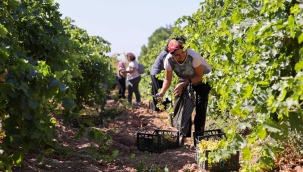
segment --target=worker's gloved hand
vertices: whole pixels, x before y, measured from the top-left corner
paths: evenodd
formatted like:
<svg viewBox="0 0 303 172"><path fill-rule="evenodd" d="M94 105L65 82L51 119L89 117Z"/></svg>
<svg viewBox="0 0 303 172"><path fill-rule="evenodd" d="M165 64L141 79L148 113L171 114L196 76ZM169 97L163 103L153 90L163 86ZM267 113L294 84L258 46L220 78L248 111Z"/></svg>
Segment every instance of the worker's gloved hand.
<svg viewBox="0 0 303 172"><path fill-rule="evenodd" d="M162 93L157 93L157 94L153 96L156 98L162 98L163 94L162 96Z"/></svg>

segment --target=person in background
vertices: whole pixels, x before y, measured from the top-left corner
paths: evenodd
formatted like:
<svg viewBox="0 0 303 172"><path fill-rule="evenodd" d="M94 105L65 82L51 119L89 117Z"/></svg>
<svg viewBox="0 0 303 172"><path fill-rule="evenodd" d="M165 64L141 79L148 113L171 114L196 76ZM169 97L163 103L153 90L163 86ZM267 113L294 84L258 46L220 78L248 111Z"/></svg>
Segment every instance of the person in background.
<svg viewBox="0 0 303 172"><path fill-rule="evenodd" d="M168 53L168 52L164 50L159 54L154 63L150 72L150 75L152 83L152 95L156 95L157 94L159 89L162 88L163 82L164 81L159 79L155 76L160 73L161 73L162 70L164 70L164 62L165 58ZM155 97L153 97L153 101L150 105L150 109L152 109L154 111L160 111L160 109L156 107L157 101Z"/></svg>
<svg viewBox="0 0 303 172"><path fill-rule="evenodd" d="M132 101L132 97L134 92L136 97L136 103L135 101L134 105L139 105L137 104L141 103L141 96L139 90L139 83L141 79L141 77L139 73L138 72L138 63L134 54L132 53L127 53L126 56L126 58L129 63L129 64L126 71L122 72L127 74L128 86L128 101L131 105Z"/></svg>
<svg viewBox="0 0 303 172"><path fill-rule="evenodd" d="M118 64L118 69L117 73L119 88L119 98L125 99L126 98L125 96L126 84L125 80L126 82L126 76L124 72L125 70L125 63L121 61Z"/></svg>
<svg viewBox="0 0 303 172"><path fill-rule="evenodd" d="M165 76L162 88L160 92L156 94L156 97L163 97L168 88L170 87L172 79L172 72L174 71L179 78L179 82L172 92L176 98L181 96L183 89L186 88L189 83L191 83L196 96L195 99L196 110L196 114L194 120L194 127L195 131L204 131L205 124L206 120L206 114L208 98L208 95L211 88L208 83L203 82L203 75L209 73L211 70L211 68L207 61L198 53L188 48L184 50L183 47L184 42L181 40L172 39L168 44L167 48L169 53L166 57L164 62ZM189 137L191 136L191 127L189 127L189 130L186 136ZM188 125L191 126L191 118Z"/></svg>

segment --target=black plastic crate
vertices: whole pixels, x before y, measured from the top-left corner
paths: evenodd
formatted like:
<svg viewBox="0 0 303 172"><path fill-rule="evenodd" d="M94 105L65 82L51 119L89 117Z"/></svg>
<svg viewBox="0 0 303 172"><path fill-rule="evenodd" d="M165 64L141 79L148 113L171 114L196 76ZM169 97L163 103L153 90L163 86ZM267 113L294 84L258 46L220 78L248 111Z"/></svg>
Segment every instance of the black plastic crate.
<svg viewBox="0 0 303 172"><path fill-rule="evenodd" d="M152 133L154 134L141 133L137 133L137 146L138 150L142 151L146 151L160 153L168 149L172 149L180 147L179 146L179 133L178 131L162 130L156 130Z"/></svg>
<svg viewBox="0 0 303 172"><path fill-rule="evenodd" d="M234 171L238 171L240 167L239 160L239 150L235 155L231 155L231 156L229 159L218 162L217 163L209 164L207 160L201 163L199 163L200 152L198 146L196 146L196 154L195 159L200 168L205 170L217 172L224 172L229 171L227 172ZM219 140L226 136L225 135L224 133L220 133L218 134L203 136L198 136L197 139L197 143L198 145L201 140L208 140L210 139ZM210 150L204 150L203 153L206 158L207 158L209 153L212 151Z"/></svg>
<svg viewBox="0 0 303 172"><path fill-rule="evenodd" d="M91 123L90 122L94 124L95 126L99 126L103 125L103 119L101 114L99 114L99 116L82 115L78 118L73 119L72 123L72 127L79 128L81 123L84 127L89 127L89 124L87 123Z"/></svg>
<svg viewBox="0 0 303 172"><path fill-rule="evenodd" d="M221 139L223 135L225 136L224 132L220 129L213 129L215 130L211 130L199 131L193 132L194 142L194 146L196 146L196 144L198 136L205 136L214 135L218 135Z"/></svg>

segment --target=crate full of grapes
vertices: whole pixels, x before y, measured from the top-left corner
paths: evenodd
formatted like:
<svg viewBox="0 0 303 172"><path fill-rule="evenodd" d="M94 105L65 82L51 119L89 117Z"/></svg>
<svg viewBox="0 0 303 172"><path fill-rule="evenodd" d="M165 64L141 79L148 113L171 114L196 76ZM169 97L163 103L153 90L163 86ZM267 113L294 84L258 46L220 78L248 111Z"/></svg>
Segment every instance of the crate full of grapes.
<svg viewBox="0 0 303 172"><path fill-rule="evenodd" d="M223 133L218 133L220 134L210 135L198 136L196 142L197 140L196 151L196 156L195 158L197 163L200 167L200 168L205 170L217 172L228 171L238 171L240 167L239 160L239 151L238 151L234 154L227 154L222 158L218 161L216 154L217 154L221 151L220 139L225 138L225 134Z"/></svg>
<svg viewBox="0 0 303 172"><path fill-rule="evenodd" d="M143 151L153 152L157 153L161 153L166 150L171 149L178 148L179 146L179 133L178 131L162 130L155 130L152 134L144 133L137 133L137 142L136 142L138 150Z"/></svg>
<svg viewBox="0 0 303 172"><path fill-rule="evenodd" d="M222 137L226 137L225 136L224 132L220 129L215 129L211 130L197 131L193 132L194 142L194 146L196 146L197 138L199 136L205 136L212 135L216 135L216 137L220 137L217 139L221 139Z"/></svg>

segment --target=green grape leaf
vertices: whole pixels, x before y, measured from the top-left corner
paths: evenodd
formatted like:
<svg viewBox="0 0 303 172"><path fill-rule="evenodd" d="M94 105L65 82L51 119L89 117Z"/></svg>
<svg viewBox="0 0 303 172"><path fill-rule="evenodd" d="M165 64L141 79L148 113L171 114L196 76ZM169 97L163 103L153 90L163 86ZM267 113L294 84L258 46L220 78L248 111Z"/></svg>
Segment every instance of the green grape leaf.
<svg viewBox="0 0 303 172"><path fill-rule="evenodd" d="M266 165L264 166L271 166L269 167L273 166L273 159L269 157L265 157L263 156L259 158L259 161L263 163L265 165L262 165L262 166Z"/></svg>
<svg viewBox="0 0 303 172"><path fill-rule="evenodd" d="M69 74L67 74L67 82L69 83L73 82L72 81L73 76Z"/></svg>
<svg viewBox="0 0 303 172"><path fill-rule="evenodd" d="M40 134L39 130L34 130L36 131L31 132L31 139L34 139L39 138Z"/></svg>
<svg viewBox="0 0 303 172"><path fill-rule="evenodd" d="M139 172L143 172L144 168L144 164L143 161L138 162L140 163L134 168Z"/></svg>
<svg viewBox="0 0 303 172"><path fill-rule="evenodd" d="M68 98L64 98L62 101L62 106L67 110L72 110L73 109L75 105L72 100L73 99Z"/></svg>
<svg viewBox="0 0 303 172"><path fill-rule="evenodd" d="M246 138L249 144L250 142L251 144L255 142L257 139L256 135L255 134L251 134Z"/></svg>
<svg viewBox="0 0 303 172"><path fill-rule="evenodd" d="M0 89L1 95L4 99L9 99L9 97L15 98L17 97L17 93L16 93L14 88L12 84L8 83L3 83L0 85Z"/></svg>
<svg viewBox="0 0 303 172"><path fill-rule="evenodd" d="M270 119L267 119L263 126L264 126L264 128L268 130L269 132L278 133L276 132L281 132L281 129L277 123Z"/></svg>
<svg viewBox="0 0 303 172"><path fill-rule="evenodd" d="M303 123L302 114L300 117L299 113L295 112L290 112L289 115L289 119L290 127L294 132L297 128L298 129L302 131L303 129L302 130Z"/></svg>
<svg viewBox="0 0 303 172"><path fill-rule="evenodd" d="M275 155L274 150L273 150L271 145L265 144L265 147L264 151L266 152L262 153L270 157L275 157Z"/></svg>
<svg viewBox="0 0 303 172"><path fill-rule="evenodd" d="M264 129L262 125L259 125L256 130L258 137L262 140L264 140L267 134L266 130Z"/></svg>
<svg viewBox="0 0 303 172"><path fill-rule="evenodd" d="M298 42L299 44L303 42L303 34L302 32L298 38Z"/></svg>
<svg viewBox="0 0 303 172"><path fill-rule="evenodd" d="M251 124L242 122L240 123L238 123L238 128L243 130L247 128L251 128L252 127Z"/></svg>
<svg viewBox="0 0 303 172"><path fill-rule="evenodd" d="M295 64L295 71L298 72L303 69L303 61L299 61L299 62Z"/></svg>
<svg viewBox="0 0 303 172"><path fill-rule="evenodd" d="M5 38L8 31L7 30L5 27L5 25L4 27L1 23L0 26L0 37Z"/></svg>
<svg viewBox="0 0 303 172"><path fill-rule="evenodd" d="M247 146L247 148L246 146L243 150L242 148L242 156L244 160L250 161L252 155L251 150L251 148Z"/></svg>
<svg viewBox="0 0 303 172"><path fill-rule="evenodd" d="M291 14L288 19L288 28L290 28L290 35L293 39L295 36L295 32L293 28L295 27L295 20L293 16Z"/></svg>
<svg viewBox="0 0 303 172"><path fill-rule="evenodd" d="M241 21L241 17L240 13L238 9L235 9L232 15L232 18L235 23L239 23Z"/></svg>
<svg viewBox="0 0 303 172"><path fill-rule="evenodd" d="M19 151L15 152L12 156L12 160L14 161L14 164L18 165L22 162L23 158L23 156L24 156L22 152L17 152Z"/></svg>
<svg viewBox="0 0 303 172"><path fill-rule="evenodd" d="M293 4L295 5L291 7L290 10L291 14L299 14L301 10L298 4Z"/></svg>
<svg viewBox="0 0 303 172"><path fill-rule="evenodd" d="M244 148L245 147L247 143L246 139L241 136L242 135L236 134L235 139L237 142L238 143L240 144L240 148Z"/></svg>
<svg viewBox="0 0 303 172"><path fill-rule="evenodd" d="M269 85L269 83L265 81L259 81L258 84L260 87L268 87Z"/></svg>
<svg viewBox="0 0 303 172"><path fill-rule="evenodd" d="M249 84L247 85L246 86L243 91L243 99L249 98L252 94L253 90L253 87Z"/></svg>

